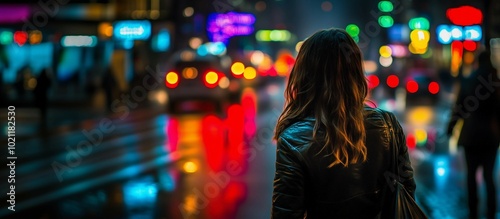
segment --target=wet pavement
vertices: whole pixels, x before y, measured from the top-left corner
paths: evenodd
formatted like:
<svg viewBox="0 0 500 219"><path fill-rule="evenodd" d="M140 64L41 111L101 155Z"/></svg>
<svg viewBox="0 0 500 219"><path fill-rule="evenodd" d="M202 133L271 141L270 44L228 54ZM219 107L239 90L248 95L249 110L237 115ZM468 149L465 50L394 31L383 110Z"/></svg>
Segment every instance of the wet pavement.
<svg viewBox="0 0 500 219"><path fill-rule="evenodd" d="M282 86L271 86L256 90L246 90L240 102L228 106L226 112L215 114L196 113L179 115L169 115L160 107L144 107L131 110L129 114L106 114L101 110L91 110L83 108L49 108L48 121L45 127L40 126L36 108L20 108L16 110L17 131L16 150L16 213L7 210L8 202L1 202L0 218L175 218L236 218L246 219L269 218L274 172L275 144L272 140L273 129L282 105ZM464 158L460 149L453 152L439 152L416 148L411 150L411 156L417 182L417 200L431 218L467 218L465 174ZM6 179L9 170L2 165L0 189L3 194L9 193ZM500 179L499 169L500 159L497 159L496 180ZM481 201L485 202L485 189L480 187ZM5 121L6 110L2 109L0 118ZM500 205L496 216L500 218Z"/></svg>

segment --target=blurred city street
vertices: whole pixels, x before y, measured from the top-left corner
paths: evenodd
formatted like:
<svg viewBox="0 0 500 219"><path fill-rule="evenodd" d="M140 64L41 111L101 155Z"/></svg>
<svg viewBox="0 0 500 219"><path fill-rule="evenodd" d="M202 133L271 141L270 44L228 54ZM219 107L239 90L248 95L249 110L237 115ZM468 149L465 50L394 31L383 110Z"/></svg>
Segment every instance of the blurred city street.
<svg viewBox="0 0 500 219"><path fill-rule="evenodd" d="M210 113L195 113L176 115L169 115L157 107L152 106L134 109L125 117L121 118L119 114L107 114L74 108L65 110L54 108L49 108L47 128L40 127L37 109L25 108L17 110L17 120L16 213L12 214L3 203L0 212L2 218L269 218L274 173L275 143L270 139L283 102L281 95L285 84L279 83L256 91L248 90L241 102L230 106L223 116ZM466 192L463 155L459 151L453 154L445 153L435 153L422 149L412 149L411 156L417 182L417 200L431 218L467 218ZM7 174L4 168L2 174Z"/></svg>
<svg viewBox="0 0 500 219"><path fill-rule="evenodd" d="M62 0L5 0L0 3L0 126L2 133L0 180L0 218L15 219L253 219L270 218L277 143L273 139L276 123L284 105L284 89L302 42L317 30L335 27L346 30L363 52L363 66L369 86L368 104L394 113L404 129L417 184L416 200L431 219L469 219L465 154L457 139L464 120L459 119L451 136L447 136L447 126L453 119L452 111L463 79L476 79L482 83L481 92L470 95L466 113L475 112L484 95L491 96L493 84L483 84L486 79L473 77L479 51L490 50L492 65L500 69L500 1L489 0L451 1L429 0L370 0L350 1L328 0ZM480 218L486 218L486 189L481 168L477 173ZM500 218L500 154L497 154L494 172L497 199L496 218ZM489 127L473 127L483 131Z"/></svg>

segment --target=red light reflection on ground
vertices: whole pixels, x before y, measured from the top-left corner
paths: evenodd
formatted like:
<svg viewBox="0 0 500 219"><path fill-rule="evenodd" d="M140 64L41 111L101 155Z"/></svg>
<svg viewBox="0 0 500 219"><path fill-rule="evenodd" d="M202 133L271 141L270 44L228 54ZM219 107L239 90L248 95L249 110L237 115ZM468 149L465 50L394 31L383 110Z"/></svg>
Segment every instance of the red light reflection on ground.
<svg viewBox="0 0 500 219"><path fill-rule="evenodd" d="M244 121L245 119L243 106L235 104L228 108L226 124L227 124L228 142L228 152L229 160L237 162L243 169L246 169L244 153L247 146L244 141Z"/></svg>
<svg viewBox="0 0 500 219"><path fill-rule="evenodd" d="M237 213L238 209L241 204L246 198L248 193L246 184L242 182L229 182L229 184L222 190L220 195L215 198L209 203L208 208L208 218L228 219L232 219L237 217Z"/></svg>
<svg viewBox="0 0 500 219"><path fill-rule="evenodd" d="M250 141L255 135L256 131L256 125L257 103L257 97L254 90L252 89L246 89L243 94L242 99L242 104L244 116L244 129L246 138Z"/></svg>
<svg viewBox="0 0 500 219"><path fill-rule="evenodd" d="M170 118L168 122L167 126L165 126L165 131L167 135L166 150L170 152L174 152L176 151L178 147L179 137L179 131L178 126L179 128L179 122L177 119L171 118Z"/></svg>
<svg viewBox="0 0 500 219"><path fill-rule="evenodd" d="M205 152L208 165L212 171L221 171L223 167L225 150L224 143L224 125L220 118L219 118L214 115L207 115L202 120L202 134L203 144L205 147Z"/></svg>

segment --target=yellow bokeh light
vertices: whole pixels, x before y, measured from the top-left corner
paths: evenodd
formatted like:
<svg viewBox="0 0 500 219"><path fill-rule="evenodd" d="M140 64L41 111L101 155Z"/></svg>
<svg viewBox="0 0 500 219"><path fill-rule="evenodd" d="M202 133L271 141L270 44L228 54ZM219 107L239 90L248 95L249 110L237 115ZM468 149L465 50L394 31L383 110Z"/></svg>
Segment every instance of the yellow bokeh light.
<svg viewBox="0 0 500 219"><path fill-rule="evenodd" d="M421 127L430 124L434 118L434 113L430 107L416 107L408 112L408 117L411 126Z"/></svg>
<svg viewBox="0 0 500 219"><path fill-rule="evenodd" d="M215 84L218 80L218 74L212 71L208 72L205 76L205 81L209 84Z"/></svg>
<svg viewBox="0 0 500 219"><path fill-rule="evenodd" d="M286 62L282 61L277 61L275 64L275 68L278 75L281 76L286 76L289 70L289 67Z"/></svg>
<svg viewBox="0 0 500 219"><path fill-rule="evenodd" d="M256 69L252 67L246 67L243 74L244 78L250 80L256 78L256 73L257 75Z"/></svg>
<svg viewBox="0 0 500 219"><path fill-rule="evenodd" d="M424 129L418 128L416 129L415 130L415 136L417 143L422 144L424 144L427 140L427 133Z"/></svg>
<svg viewBox="0 0 500 219"><path fill-rule="evenodd" d="M243 63L239 62L235 62L231 67L231 71L232 71L234 75L240 75L244 73L245 69L245 67Z"/></svg>
<svg viewBox="0 0 500 219"><path fill-rule="evenodd" d="M412 47L419 51L422 50L426 50L428 47L428 42L418 41L413 41L412 43L411 41L411 45L414 46Z"/></svg>
<svg viewBox="0 0 500 219"><path fill-rule="evenodd" d="M425 54L428 48L428 47L423 48L425 49L419 49L414 47L414 43L412 41L408 47L408 48L410 52L410 53L415 54Z"/></svg>
<svg viewBox="0 0 500 219"><path fill-rule="evenodd" d="M185 163L184 162L183 169L186 173L193 173L197 171L198 169L198 165L197 165L193 162L191 161L189 161Z"/></svg>
<svg viewBox="0 0 500 219"><path fill-rule="evenodd" d="M187 67L189 68L184 68L182 74L184 78L189 79L194 79L196 78L198 74L198 70L196 68L192 67Z"/></svg>
<svg viewBox="0 0 500 219"><path fill-rule="evenodd" d="M379 50L380 56L387 58L392 56L392 50L389 46L385 45L386 46L381 46Z"/></svg>
<svg viewBox="0 0 500 219"><path fill-rule="evenodd" d="M429 31L425 30L414 29L410 34L410 38L412 42L422 41L423 42L429 42L430 38L430 34Z"/></svg>
<svg viewBox="0 0 500 219"><path fill-rule="evenodd" d="M166 79L167 83L172 84L173 84L177 83L179 79L177 73L173 72L169 72L168 74L167 72Z"/></svg>

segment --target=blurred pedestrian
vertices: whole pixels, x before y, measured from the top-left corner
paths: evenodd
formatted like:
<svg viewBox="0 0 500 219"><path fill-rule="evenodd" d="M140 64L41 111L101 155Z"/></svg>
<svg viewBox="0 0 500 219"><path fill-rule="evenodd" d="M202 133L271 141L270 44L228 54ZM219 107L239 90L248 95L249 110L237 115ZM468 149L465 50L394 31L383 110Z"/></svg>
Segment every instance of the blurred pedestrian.
<svg viewBox="0 0 500 219"><path fill-rule="evenodd" d="M384 190L387 186L385 175L391 168L393 153L390 145L397 145L400 159L400 181L413 197L416 188L403 130L393 114L365 105L368 89L363 69L361 52L354 40L342 29L328 29L317 32L304 41L297 56L295 64L290 74L285 92L286 104L276 126L275 138L277 142L276 168L272 201L272 218L278 219L327 218L381 218L384 200ZM388 122L394 128L394 132L389 131ZM384 114L388 114L390 121L384 120ZM390 140L390 133L394 133L395 139Z"/></svg>
<svg viewBox="0 0 500 219"><path fill-rule="evenodd" d="M51 85L51 79L49 75L49 68L44 68L37 79L36 87L34 89L35 103L40 112L40 116L41 122L42 124L46 124L47 118L48 96L48 91Z"/></svg>
<svg viewBox="0 0 500 219"><path fill-rule="evenodd" d="M483 169L483 175L487 193L487 217L491 219L495 218L496 208L496 192L493 173L499 145L500 141L500 80L495 69L492 65L490 57L491 53L486 51L481 53L477 58L478 68L472 73L470 77L462 80L460 90L452 112L452 118L448 126L447 132L450 136L459 118L463 120L463 124L458 141L458 145L463 146L467 167L467 175L468 203L470 218L478 218L478 205L476 172L481 165Z"/></svg>

